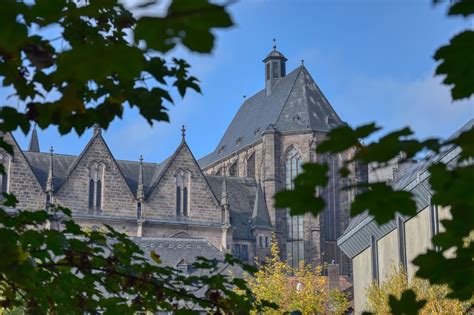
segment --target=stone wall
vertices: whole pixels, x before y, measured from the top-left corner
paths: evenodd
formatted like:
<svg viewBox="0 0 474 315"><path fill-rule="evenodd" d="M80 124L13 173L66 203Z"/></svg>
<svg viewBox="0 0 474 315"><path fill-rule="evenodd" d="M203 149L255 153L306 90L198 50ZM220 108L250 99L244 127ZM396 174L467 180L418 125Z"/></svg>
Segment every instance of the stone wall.
<svg viewBox="0 0 474 315"><path fill-rule="evenodd" d="M145 203L147 218L154 219L172 219L176 218L176 174L178 170L184 170L192 172L189 193L188 209L189 219L199 221L221 223L221 214L222 210L216 198L211 191L192 154L188 147L184 144L178 149L167 168L164 171L158 184L150 194Z"/></svg>
<svg viewBox="0 0 474 315"><path fill-rule="evenodd" d="M89 205L89 169L93 163L101 163L105 164L105 168L104 175L102 179L102 210L98 213L108 216L135 216L136 201L133 195L125 181L119 169L102 136L99 134L92 138L75 167L58 191L54 194L54 202L70 209L74 212L90 212Z"/></svg>
<svg viewBox="0 0 474 315"><path fill-rule="evenodd" d="M13 137L10 133L8 133L3 135L5 141L13 146L13 156L10 156L3 150L0 151L1 154L9 157L9 165L4 165L6 173L8 171L9 181L7 191L17 197L18 201L18 207L21 208L35 210L40 209L44 209L46 204L46 195L43 190L21 150Z"/></svg>

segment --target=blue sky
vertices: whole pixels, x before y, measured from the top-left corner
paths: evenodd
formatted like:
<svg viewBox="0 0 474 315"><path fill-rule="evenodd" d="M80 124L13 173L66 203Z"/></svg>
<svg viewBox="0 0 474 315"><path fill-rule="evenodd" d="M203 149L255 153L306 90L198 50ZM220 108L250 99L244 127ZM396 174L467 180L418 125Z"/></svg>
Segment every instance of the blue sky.
<svg viewBox="0 0 474 315"><path fill-rule="evenodd" d="M178 96L170 111L171 123L159 123L151 127L135 111L127 110L122 121L115 121L103 135L116 158L134 160L142 153L146 161L159 162L171 154L179 143L181 125L186 124L187 140L196 157L200 158L214 149L240 105L244 95L251 96L264 87L264 69L262 60L271 49L272 38L276 38L278 48L288 59L287 66L288 72L300 65L302 59L315 80L342 119L353 125L374 121L390 130L410 125L420 137L447 136L474 116L474 99L452 103L448 89L440 83L442 78L432 77L436 65L432 57L436 48L448 42L449 38L464 28L472 27L473 21L460 18L446 18L446 4L433 7L430 0L370 0L360 1L348 0L324 1L242 0L229 7L236 26L228 30L218 31L216 46L211 55L193 55L182 49L173 50L168 57L177 55L185 58L193 65L192 72L201 80L202 94L190 92L181 100ZM58 153L79 154L91 136L91 131L79 138L74 134L60 137L55 128L39 131L41 150L45 151L52 145ZM22 147L26 148L28 139L19 131L14 134Z"/></svg>

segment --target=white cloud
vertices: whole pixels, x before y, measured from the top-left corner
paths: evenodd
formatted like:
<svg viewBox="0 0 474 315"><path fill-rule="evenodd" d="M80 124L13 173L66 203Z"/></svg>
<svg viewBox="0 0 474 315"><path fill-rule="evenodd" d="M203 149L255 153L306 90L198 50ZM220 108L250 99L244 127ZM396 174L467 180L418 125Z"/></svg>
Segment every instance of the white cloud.
<svg viewBox="0 0 474 315"><path fill-rule="evenodd" d="M409 125L419 137L441 136L446 137L452 133L474 116L474 96L467 100L452 102L449 88L441 83L442 78L425 75L420 78L405 81L386 78L376 78L360 77L352 79L341 94L334 99L335 107L340 109L341 116L350 123L356 125L371 121L375 121L388 130L396 129Z"/></svg>

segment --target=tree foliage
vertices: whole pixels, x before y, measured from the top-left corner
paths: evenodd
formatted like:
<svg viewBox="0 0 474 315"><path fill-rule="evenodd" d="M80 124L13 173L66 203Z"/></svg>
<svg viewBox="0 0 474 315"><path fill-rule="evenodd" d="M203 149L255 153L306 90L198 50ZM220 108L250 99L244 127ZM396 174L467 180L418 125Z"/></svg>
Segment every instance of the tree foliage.
<svg viewBox="0 0 474 315"><path fill-rule="evenodd" d="M440 161L429 167L432 203L450 209L451 218L442 220L443 230L432 238L433 248L415 258L413 262L418 268L416 275L422 279L427 279L432 284L449 286L447 297L466 301L472 298L474 290L474 241L470 236L474 228L474 195L471 190L474 179L474 167L472 163L474 156L474 128L466 130L450 139L444 141L437 139L417 140L409 128L405 128L386 134L375 141L367 141L363 146L360 141L381 129L372 123L355 128L344 126L332 130L327 137L316 149L316 153L337 153L356 148L353 158L345 162L340 169L341 177L347 177L350 173L350 164L359 161L367 164L375 162L383 166L402 152L407 160L422 155L428 158L432 155L455 146L460 151L458 160L448 166ZM445 76L444 83L452 86L452 95L454 100L474 96L474 48L473 31L467 30L453 37L449 44L440 48L433 57L439 62L436 74ZM351 217L367 210L379 225L394 219L397 213L411 216L416 214L416 206L412 192L395 190L387 183L354 183L341 189L358 188L363 192L357 195L351 205ZM292 215L309 212L317 216L324 208L324 202L318 199L315 203L316 190L325 186L327 174L306 171L327 168L324 164L316 166L310 163L304 166L303 171L295 180L296 185L294 191L284 191L276 194L276 206L281 207L290 207ZM406 294L399 295L400 301L392 297L394 307L392 311L398 314L403 313L407 307L414 313L423 307L422 303L416 303L412 292L406 290ZM451 2L449 15L474 16L472 0L461 0ZM455 255L447 255L448 250Z"/></svg>
<svg viewBox="0 0 474 315"><path fill-rule="evenodd" d="M300 264L299 268L293 268L285 262L281 261L277 241L273 238L271 246L271 256L265 258L264 262L258 265L258 270L253 277L247 277L247 281L250 288L258 301L267 301L272 302L279 306L277 310L270 307L264 309L265 314L280 314L288 312L299 311L303 314L342 314L349 306L348 296L336 289L329 290L327 277L321 275L322 267Z"/></svg>
<svg viewBox="0 0 474 315"><path fill-rule="evenodd" d="M188 74L189 65L185 60L173 58L165 59L162 55L180 44L194 52L207 53L212 50L215 38L213 30L234 25L224 5L213 4L206 0L175 0L171 2L164 16L146 16L136 17L117 0L92 0L86 1L48 0L26 1L6 0L0 2L0 74L2 86L10 89L15 97L26 106L26 112L20 112L14 108L4 108L0 113L2 131L12 131L20 127L26 133L34 120L42 129L55 124L62 135L74 129L79 135L96 122L105 129L116 117L121 118L125 105L138 108L141 115L151 124L155 121L168 121L166 103L173 104L170 88L176 88L182 97L189 88L200 92L197 78ZM156 1L148 1L145 6L151 5Z"/></svg>
<svg viewBox="0 0 474 315"><path fill-rule="evenodd" d="M418 312L423 315L438 314L463 314L469 306L469 303L462 303L455 299L447 298L449 291L448 285L430 285L427 280L415 277L411 280L402 266L397 268L393 268L391 273L381 284L373 283L367 289L367 309L375 314L404 313L408 314L410 311L415 315L419 305L422 308Z"/></svg>
<svg viewBox="0 0 474 315"><path fill-rule="evenodd" d="M52 0L21 1L6 0L0 2L0 76L2 88L9 91L26 110L0 105L0 136L19 128L26 134L32 121L44 129L55 124L62 135L75 130L79 135L95 123L106 129L115 118L121 118L125 106L136 107L147 122L168 121L166 103L173 104L172 93L175 89L183 97L189 88L200 92L197 78L188 74L189 64L184 60L163 56L179 44L193 52L208 53L213 48L216 28L230 27L233 23L225 5L214 4L207 0L171 0L164 15L136 17L117 0L90 0L86 1ZM74 222L68 209L57 207L34 211L16 209L16 197L4 193L3 203L0 207L0 253L0 310L23 310L29 314L81 314L102 311L108 314L131 314L138 311L170 310L177 314L197 312L191 310L197 307L215 314L230 313L248 313L250 309L260 309L266 302L256 302L243 280L216 273L218 266L224 263L232 265L239 263L229 255L224 262L211 261L201 257L191 266L200 272L200 276L186 276L173 268L160 265L159 253L152 252L151 257L146 257L141 249L125 235L108 226L99 231L84 231ZM0 148L13 155L12 147L0 137ZM141 8L153 5L157 1L146 1ZM252 268L242 265L245 271L252 272ZM240 289L240 295L234 292L236 287Z"/></svg>
<svg viewBox="0 0 474 315"><path fill-rule="evenodd" d="M159 253L152 252L151 257L146 257L141 249L125 235L117 232L109 226L105 226L104 231L89 231L82 229L72 220L70 210L59 207L53 208L48 211L30 211L6 212L15 206L15 198L10 195L0 211L0 235L3 240L0 245L0 251L3 255L0 261L0 307L6 309L24 308L27 314L75 314L94 313L98 310L102 310L109 314L129 314L139 311L157 312L161 309L193 314L196 308L206 309L217 314L238 311L245 313L253 309L261 309L261 303L256 303L250 291L242 280L229 275L217 274L219 264L225 263L233 265L238 262L229 255L223 263L199 257L192 267L201 271L201 276L188 276L172 267L161 266ZM235 295L234 288L239 288L243 294ZM193 293L202 290L205 294L199 295ZM246 271L253 271L250 267L243 266Z"/></svg>

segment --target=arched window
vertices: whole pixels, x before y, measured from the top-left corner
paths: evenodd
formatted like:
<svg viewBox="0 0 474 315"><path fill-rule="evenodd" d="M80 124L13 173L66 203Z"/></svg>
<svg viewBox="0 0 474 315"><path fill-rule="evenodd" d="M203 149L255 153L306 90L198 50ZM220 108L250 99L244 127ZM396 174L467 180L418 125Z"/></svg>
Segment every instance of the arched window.
<svg viewBox="0 0 474 315"><path fill-rule="evenodd" d="M103 207L103 182L105 169L106 167L104 162L99 162L93 161L88 165L89 171L89 198L88 202L89 208L91 212L101 211Z"/></svg>
<svg viewBox="0 0 474 315"><path fill-rule="evenodd" d="M176 215L179 216L181 215L181 187L178 186L176 190Z"/></svg>
<svg viewBox="0 0 474 315"><path fill-rule="evenodd" d="M191 171L187 170L179 169L176 173L176 215L185 217L189 216L190 200Z"/></svg>
<svg viewBox="0 0 474 315"><path fill-rule="evenodd" d="M291 210L287 209L287 238L286 247L288 264L294 268L298 268L300 261L304 261L304 219L303 215L291 216L289 211ZM294 179L301 171L301 154L293 147L286 156L285 167L285 188L289 190L294 189Z"/></svg>
<svg viewBox="0 0 474 315"><path fill-rule="evenodd" d="M137 202L137 220L141 220L142 216L142 206L141 202Z"/></svg>
<svg viewBox="0 0 474 315"><path fill-rule="evenodd" d="M187 187L184 187L183 190L183 216L187 217L188 215L188 194Z"/></svg>
<svg viewBox="0 0 474 315"><path fill-rule="evenodd" d="M255 178L255 153L253 153L247 160L247 177L250 178Z"/></svg>
<svg viewBox="0 0 474 315"><path fill-rule="evenodd" d="M97 182L96 193L96 208L97 210L101 210L102 208L102 184L100 178Z"/></svg>
<svg viewBox="0 0 474 315"><path fill-rule="evenodd" d="M89 208L92 209L93 209L94 205L94 180L92 179L90 179L89 184Z"/></svg>

